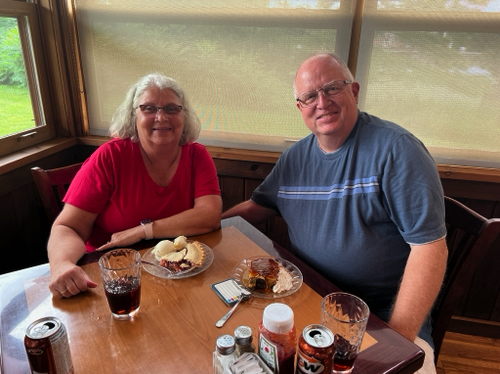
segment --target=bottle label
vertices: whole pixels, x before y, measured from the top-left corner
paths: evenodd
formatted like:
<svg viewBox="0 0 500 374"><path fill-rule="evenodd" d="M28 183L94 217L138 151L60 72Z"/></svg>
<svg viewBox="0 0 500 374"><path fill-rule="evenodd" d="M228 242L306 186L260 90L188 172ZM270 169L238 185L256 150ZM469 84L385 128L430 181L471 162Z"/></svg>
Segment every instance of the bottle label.
<svg viewBox="0 0 500 374"><path fill-rule="evenodd" d="M262 359L269 367L274 373L279 374L278 355L278 351L277 346L268 340L261 333L259 336L259 355Z"/></svg>

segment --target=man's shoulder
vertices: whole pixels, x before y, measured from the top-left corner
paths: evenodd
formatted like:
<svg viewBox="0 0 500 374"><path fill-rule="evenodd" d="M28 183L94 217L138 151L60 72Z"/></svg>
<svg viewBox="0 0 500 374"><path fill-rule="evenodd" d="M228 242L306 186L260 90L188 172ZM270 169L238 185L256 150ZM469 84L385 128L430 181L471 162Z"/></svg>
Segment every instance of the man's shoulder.
<svg viewBox="0 0 500 374"><path fill-rule="evenodd" d="M360 112L360 122L363 126L362 127L366 129L381 132L388 134L401 135L413 135L406 129L400 125L387 119L383 119L374 115L370 114L366 112Z"/></svg>
<svg viewBox="0 0 500 374"><path fill-rule="evenodd" d="M299 140L283 152L284 156L286 154L295 154L309 151L311 147L314 143L316 138L311 132L310 134Z"/></svg>

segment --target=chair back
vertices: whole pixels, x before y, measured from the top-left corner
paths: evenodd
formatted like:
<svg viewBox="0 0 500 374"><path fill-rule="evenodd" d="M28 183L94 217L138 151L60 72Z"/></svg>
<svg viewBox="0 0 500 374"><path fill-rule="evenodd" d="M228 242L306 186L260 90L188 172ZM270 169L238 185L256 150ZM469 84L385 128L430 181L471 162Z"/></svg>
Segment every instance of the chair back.
<svg viewBox="0 0 500 374"><path fill-rule="evenodd" d="M487 219L470 208L451 198L445 196L445 211L447 230L448 260L446 274L442 288L431 313L433 331L432 333L435 345L435 361L437 361L443 339L453 314L471 281L479 265L500 235L500 218Z"/></svg>
<svg viewBox="0 0 500 374"><path fill-rule="evenodd" d="M68 187L71 182L83 163L79 163L63 167L52 169L43 169L39 167L33 167L31 171L43 204L46 214L50 221L51 224L61 211L63 206L62 200L64 197Z"/></svg>

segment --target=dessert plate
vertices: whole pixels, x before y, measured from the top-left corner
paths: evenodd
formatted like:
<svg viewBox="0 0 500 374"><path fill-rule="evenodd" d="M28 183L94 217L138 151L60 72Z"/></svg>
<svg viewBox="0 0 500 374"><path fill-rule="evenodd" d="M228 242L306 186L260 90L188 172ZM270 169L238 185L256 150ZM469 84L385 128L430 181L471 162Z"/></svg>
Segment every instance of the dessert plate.
<svg viewBox="0 0 500 374"><path fill-rule="evenodd" d="M301 286L303 282L303 277L301 271L292 263L282 258L274 257L259 256L247 259L244 259L237 265L233 269L231 275L240 286L246 289L248 289L249 270L251 261L261 258L273 258L288 271L292 278L292 289L280 293L268 292L264 290L258 289L251 291L251 296L259 298L270 299L276 299L288 296L297 291Z"/></svg>
<svg viewBox="0 0 500 374"><path fill-rule="evenodd" d="M212 264L214 257L213 251L206 244L199 242L203 249L205 254L204 260L201 266L195 267L188 271L183 271L179 274L174 273L168 269L160 266L155 256L152 252L154 247L149 249L143 254L142 259L152 264L142 263L142 267L148 272L153 275L163 278L174 279L180 279L194 276L204 271ZM188 243L192 243L192 241L188 241Z"/></svg>

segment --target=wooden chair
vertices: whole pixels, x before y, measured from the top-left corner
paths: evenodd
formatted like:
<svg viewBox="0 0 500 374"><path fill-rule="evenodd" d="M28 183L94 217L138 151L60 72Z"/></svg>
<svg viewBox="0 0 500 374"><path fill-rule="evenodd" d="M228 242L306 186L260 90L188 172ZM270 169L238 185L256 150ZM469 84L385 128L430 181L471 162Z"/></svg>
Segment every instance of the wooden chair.
<svg viewBox="0 0 500 374"><path fill-rule="evenodd" d="M46 214L50 221L52 223L61 211L63 204L62 200L64 197L68 187L74 177L81 167L82 163L79 163L59 168L45 170L39 167L33 167L31 171L41 198Z"/></svg>
<svg viewBox="0 0 500 374"><path fill-rule="evenodd" d="M432 334L435 345L435 361L437 361L443 339L454 312L472 279L479 265L500 235L500 218L487 219L468 207L449 197L445 197L445 204L447 231L446 239L449 252L447 270L442 288L431 313L433 330Z"/></svg>

